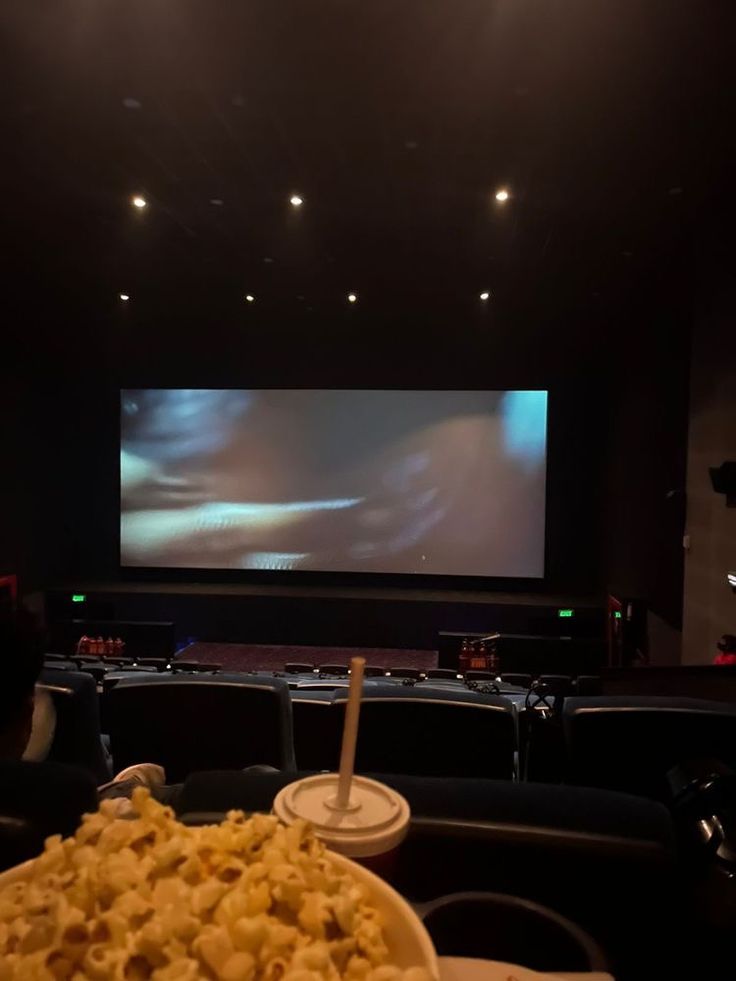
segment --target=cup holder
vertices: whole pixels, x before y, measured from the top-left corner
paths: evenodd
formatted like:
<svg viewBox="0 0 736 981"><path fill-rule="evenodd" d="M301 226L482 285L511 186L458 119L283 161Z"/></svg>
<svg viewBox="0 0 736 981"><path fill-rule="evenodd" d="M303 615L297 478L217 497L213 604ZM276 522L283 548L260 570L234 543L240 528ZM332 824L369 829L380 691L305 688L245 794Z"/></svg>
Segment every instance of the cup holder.
<svg viewBox="0 0 736 981"><path fill-rule="evenodd" d="M550 909L529 900L497 893L469 892L448 895L424 905L420 911L425 926L431 936L439 956L469 957L509 962L540 971L576 972L609 970L607 959L598 944L576 924Z"/></svg>

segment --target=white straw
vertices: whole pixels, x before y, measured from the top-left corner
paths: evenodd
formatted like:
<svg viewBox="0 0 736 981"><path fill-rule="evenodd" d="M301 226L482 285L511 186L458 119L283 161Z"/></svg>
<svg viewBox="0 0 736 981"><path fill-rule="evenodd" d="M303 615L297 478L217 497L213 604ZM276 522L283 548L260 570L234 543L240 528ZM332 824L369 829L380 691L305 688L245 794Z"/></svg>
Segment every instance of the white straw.
<svg viewBox="0 0 736 981"><path fill-rule="evenodd" d="M365 659L361 657L353 657L350 663L350 685L345 717L340 761L338 786L336 798L336 808L344 810L349 806L351 785L354 767Z"/></svg>

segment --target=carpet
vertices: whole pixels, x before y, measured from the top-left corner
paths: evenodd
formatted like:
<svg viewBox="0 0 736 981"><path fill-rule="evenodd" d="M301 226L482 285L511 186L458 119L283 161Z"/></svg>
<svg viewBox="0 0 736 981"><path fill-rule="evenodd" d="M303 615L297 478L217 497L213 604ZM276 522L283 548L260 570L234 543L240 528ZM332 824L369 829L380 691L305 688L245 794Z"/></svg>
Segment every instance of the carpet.
<svg viewBox="0 0 736 981"><path fill-rule="evenodd" d="M314 664L345 664L354 656L365 657L367 665L385 667L409 667L423 670L437 667L437 655L436 651L371 648L304 646L281 645L255 645L196 641L177 653L178 658L210 664L220 664L225 671L282 671L287 662L298 662Z"/></svg>

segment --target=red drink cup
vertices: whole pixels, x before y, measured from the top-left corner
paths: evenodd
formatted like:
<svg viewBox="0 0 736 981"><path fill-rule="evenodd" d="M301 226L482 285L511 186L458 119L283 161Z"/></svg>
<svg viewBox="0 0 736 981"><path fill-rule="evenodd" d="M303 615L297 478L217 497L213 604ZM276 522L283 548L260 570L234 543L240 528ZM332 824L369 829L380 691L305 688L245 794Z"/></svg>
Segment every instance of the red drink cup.
<svg viewBox="0 0 736 981"><path fill-rule="evenodd" d="M328 848L364 865L383 877L388 878L393 870L399 846L407 834L411 810L404 797L388 786L362 776L352 776L349 804L344 808L337 808L338 773L330 773L304 778L288 785L281 790L274 800L273 811L282 822L289 824L300 818L310 821L316 834Z"/></svg>

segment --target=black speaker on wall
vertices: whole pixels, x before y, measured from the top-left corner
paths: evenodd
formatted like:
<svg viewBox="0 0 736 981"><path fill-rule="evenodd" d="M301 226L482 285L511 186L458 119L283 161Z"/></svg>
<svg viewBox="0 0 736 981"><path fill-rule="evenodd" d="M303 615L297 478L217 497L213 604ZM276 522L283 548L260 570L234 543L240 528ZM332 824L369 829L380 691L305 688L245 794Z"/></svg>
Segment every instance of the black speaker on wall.
<svg viewBox="0 0 736 981"><path fill-rule="evenodd" d="M717 493L725 495L727 507L736 507L736 461L725 461L718 467L713 467L709 468L709 472L713 490Z"/></svg>

